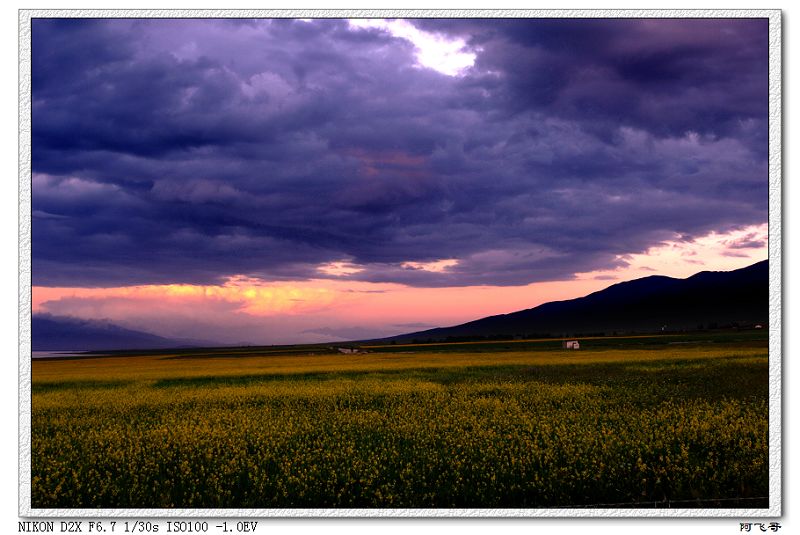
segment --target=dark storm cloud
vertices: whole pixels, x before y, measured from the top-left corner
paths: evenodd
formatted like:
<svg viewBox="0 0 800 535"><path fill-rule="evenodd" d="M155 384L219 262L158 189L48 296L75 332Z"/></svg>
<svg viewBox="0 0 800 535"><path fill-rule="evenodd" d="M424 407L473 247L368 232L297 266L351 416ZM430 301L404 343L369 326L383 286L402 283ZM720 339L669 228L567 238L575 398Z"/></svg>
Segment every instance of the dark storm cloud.
<svg viewBox="0 0 800 535"><path fill-rule="evenodd" d="M427 286L514 284L570 278L574 273L619 265L622 257L679 235L700 236L767 221L767 26L764 20L416 20L417 27L464 40L476 56L475 65L454 78L416 64L414 44L379 30L353 29L341 20L38 20L33 21L33 284L99 286L169 282L213 283L237 273L277 281L331 276L317 267L333 262L353 263L362 270L339 278ZM438 273L417 264L455 258L459 263Z"/></svg>
<svg viewBox="0 0 800 535"><path fill-rule="evenodd" d="M689 130L712 135L728 135L741 130L743 121L757 121L766 136L768 67L767 19L658 19L654 20L598 19L543 19L504 21L461 20L443 24L436 20L416 21L418 25L428 30L457 35L482 48L476 67L500 74L504 82L497 95L511 112L545 108L548 114L580 121L585 129L595 128L611 136L620 124L639 127L659 135L681 135Z"/></svg>

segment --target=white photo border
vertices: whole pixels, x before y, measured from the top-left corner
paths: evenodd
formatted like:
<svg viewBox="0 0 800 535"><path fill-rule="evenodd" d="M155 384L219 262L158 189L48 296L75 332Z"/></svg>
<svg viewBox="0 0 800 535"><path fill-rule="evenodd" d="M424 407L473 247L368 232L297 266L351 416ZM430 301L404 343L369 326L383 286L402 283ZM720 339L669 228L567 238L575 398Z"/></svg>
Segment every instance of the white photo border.
<svg viewBox="0 0 800 535"><path fill-rule="evenodd" d="M623 9L598 10L590 9L541 10L531 9L256 9L167 9L163 10L113 9L70 9L34 10L20 9L19 28L18 222L19 258L18 262L19 360L19 473L18 514L24 518L54 517L131 518L247 518L262 517L285 518L505 518L596 518L600 517L619 518L767 518L782 516L783 481L782 444L782 84L782 14L780 10L721 9L675 10ZM612 509L312 509L52 509L31 508L31 188L31 19L36 18L346 18L764 18L769 20L769 232L768 236L769 264L769 507L757 509L638 509L634 508Z"/></svg>

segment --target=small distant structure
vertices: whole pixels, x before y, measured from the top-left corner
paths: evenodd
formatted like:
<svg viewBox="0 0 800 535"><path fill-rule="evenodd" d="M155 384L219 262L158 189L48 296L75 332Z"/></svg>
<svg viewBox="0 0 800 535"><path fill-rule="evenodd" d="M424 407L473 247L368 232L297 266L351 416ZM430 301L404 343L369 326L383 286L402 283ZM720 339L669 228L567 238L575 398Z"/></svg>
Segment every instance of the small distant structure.
<svg viewBox="0 0 800 535"><path fill-rule="evenodd" d="M366 353L366 351L362 350L359 348L341 347L337 347L338 352L343 354L347 354Z"/></svg>
<svg viewBox="0 0 800 535"><path fill-rule="evenodd" d="M565 349L572 349L576 350L581 348L580 347L579 341L575 340L566 340L562 341L562 348Z"/></svg>
<svg viewBox="0 0 800 535"><path fill-rule="evenodd" d="M756 324L754 328L757 329L762 329L763 327L764 326L760 324Z"/></svg>

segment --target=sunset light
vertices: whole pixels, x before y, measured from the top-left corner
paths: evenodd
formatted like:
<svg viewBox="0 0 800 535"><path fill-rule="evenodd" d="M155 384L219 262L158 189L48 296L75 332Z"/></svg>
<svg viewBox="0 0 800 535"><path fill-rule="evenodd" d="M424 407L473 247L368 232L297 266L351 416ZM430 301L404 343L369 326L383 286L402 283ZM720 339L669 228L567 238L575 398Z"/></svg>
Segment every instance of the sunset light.
<svg viewBox="0 0 800 535"><path fill-rule="evenodd" d="M372 19L350 19L349 23L354 28L365 28L385 30L393 36L407 40L413 44L416 49L416 57L419 65L429 68L450 76L455 76L473 65L476 57L475 53L465 51L466 43L460 38L448 38L443 35L424 31L405 20L397 19L390 20Z"/></svg>

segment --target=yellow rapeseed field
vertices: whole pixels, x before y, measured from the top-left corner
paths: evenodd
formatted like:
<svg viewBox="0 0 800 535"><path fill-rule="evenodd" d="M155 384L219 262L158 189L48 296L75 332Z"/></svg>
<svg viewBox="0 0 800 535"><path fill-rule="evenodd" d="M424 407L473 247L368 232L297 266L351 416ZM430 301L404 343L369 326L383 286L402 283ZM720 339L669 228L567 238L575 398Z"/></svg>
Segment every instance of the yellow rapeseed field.
<svg viewBox="0 0 800 535"><path fill-rule="evenodd" d="M467 348L452 352L376 353L360 355L299 355L247 354L239 357L181 358L176 354L32 362L32 507L85 508L467 507L563 507L609 504L652 507L654 502L680 506L749 506L768 494L767 431L767 348L716 347L711 344L652 350L470 352Z"/></svg>

